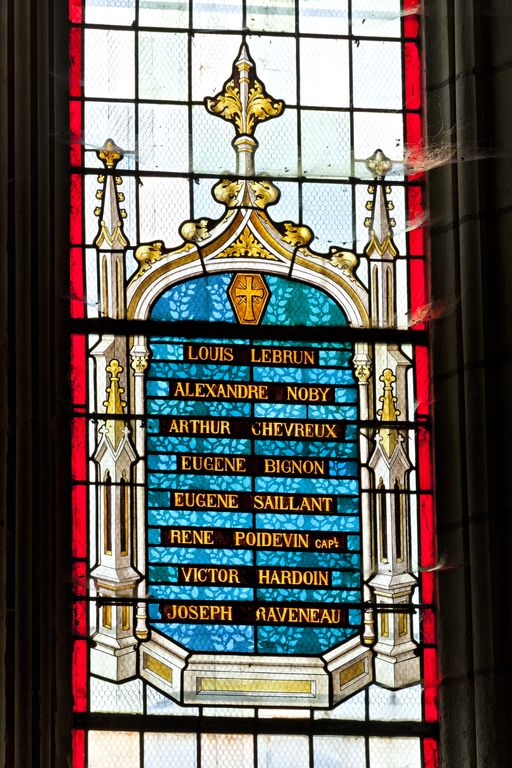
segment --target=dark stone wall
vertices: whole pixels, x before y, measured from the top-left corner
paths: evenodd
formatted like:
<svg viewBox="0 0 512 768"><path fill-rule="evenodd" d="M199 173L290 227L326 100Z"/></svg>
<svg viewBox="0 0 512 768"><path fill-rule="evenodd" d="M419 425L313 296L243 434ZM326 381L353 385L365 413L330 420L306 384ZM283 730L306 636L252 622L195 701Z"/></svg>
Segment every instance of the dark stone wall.
<svg viewBox="0 0 512 768"><path fill-rule="evenodd" d="M428 0L425 9L425 35L428 132L432 146L454 146L453 156L429 174L432 299L446 302L444 316L432 323L432 344L438 535L439 552L447 561L439 573L439 626L441 693L442 765L451 768L510 766L509 732L512 718L510 699L510 664L506 652L511 634L511 503L508 489L511 461L510 436L512 377L511 363L512 329L510 312L512 271L512 133L512 6L505 0Z"/></svg>
<svg viewBox="0 0 512 768"><path fill-rule="evenodd" d="M69 690L71 609L70 600L68 497L68 421L66 312L67 308L67 191L68 187L67 82L67 3L63 0L0 0L0 249L0 410L2 416L0 474L0 728L0 765L9 768L66 766L70 740L70 701Z"/></svg>

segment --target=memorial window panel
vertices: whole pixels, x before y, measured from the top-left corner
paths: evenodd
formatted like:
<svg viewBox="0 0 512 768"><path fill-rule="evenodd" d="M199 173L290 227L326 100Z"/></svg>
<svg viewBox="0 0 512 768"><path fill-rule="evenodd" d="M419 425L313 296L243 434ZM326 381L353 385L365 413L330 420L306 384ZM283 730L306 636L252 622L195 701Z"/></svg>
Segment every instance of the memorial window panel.
<svg viewBox="0 0 512 768"><path fill-rule="evenodd" d="M72 475L74 768L177 765L195 768L221 766L342 766L435 768L437 732L433 522L423 220L423 178L414 165L422 144L417 6L409 0L380 3L291 0L150 3L143 0L70 0Z"/></svg>

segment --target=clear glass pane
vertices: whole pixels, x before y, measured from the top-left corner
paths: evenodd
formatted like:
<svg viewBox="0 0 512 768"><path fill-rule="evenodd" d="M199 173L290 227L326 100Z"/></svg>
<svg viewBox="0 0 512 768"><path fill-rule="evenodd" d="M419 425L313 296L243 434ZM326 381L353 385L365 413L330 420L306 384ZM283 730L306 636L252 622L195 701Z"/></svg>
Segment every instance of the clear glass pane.
<svg viewBox="0 0 512 768"><path fill-rule="evenodd" d="M300 46L301 68L301 104L305 106L323 106L346 107L350 105L348 46L347 41L326 39L307 38L301 40Z"/></svg>
<svg viewBox="0 0 512 768"><path fill-rule="evenodd" d="M353 66L353 104L355 108L390 109L397 110L402 108L402 49L399 43L379 41L357 41L352 44Z"/></svg>
<svg viewBox="0 0 512 768"><path fill-rule="evenodd" d="M168 733L146 733L144 737L144 768L187 768L197 768L197 734L185 733L172 734Z"/></svg>
<svg viewBox="0 0 512 768"><path fill-rule="evenodd" d="M294 0L268 0L264 3L259 0L247 0L247 6L246 11L248 28L252 30L262 30L274 32L293 32L295 29L295 4Z"/></svg>
<svg viewBox="0 0 512 768"><path fill-rule="evenodd" d="M223 84L231 75L233 63L241 44L241 38L237 35L217 35L195 34L192 40L192 99L203 101L204 97L212 96L221 91Z"/></svg>
<svg viewBox="0 0 512 768"><path fill-rule="evenodd" d="M298 222L300 217L299 211L298 188L297 184L290 182L280 182L277 185L280 192L280 197L277 203L269 208L269 213L273 220L277 222L282 221L289 220L293 222Z"/></svg>
<svg viewBox="0 0 512 768"><path fill-rule="evenodd" d="M135 16L135 0L85 0L85 23L94 24L125 25L130 25L134 22Z"/></svg>
<svg viewBox="0 0 512 768"><path fill-rule="evenodd" d="M364 161L372 155L379 147L392 160L396 163L392 170L390 175L399 176L403 175L403 165L404 141L403 136L404 132L402 115L390 113L363 113L355 112L354 117L354 154L356 175L361 178L368 178L372 175L367 169Z"/></svg>
<svg viewBox="0 0 512 768"><path fill-rule="evenodd" d="M84 90L86 96L114 99L133 98L135 93L135 81L134 33L114 30L86 29L84 33L85 41L84 57L85 61L84 74Z"/></svg>
<svg viewBox="0 0 512 768"><path fill-rule="evenodd" d="M362 691L339 704L331 710L317 711L314 713L315 719L333 719L364 720L366 717L366 692Z"/></svg>
<svg viewBox="0 0 512 768"><path fill-rule="evenodd" d="M296 90L296 43L294 39L280 37L248 35L247 40L251 55L255 63L258 77L265 85L266 92L275 99L283 100L287 104L295 104L297 99ZM280 121L280 117L275 119Z"/></svg>
<svg viewBox="0 0 512 768"><path fill-rule="evenodd" d="M99 296L98 291L97 260L97 250L92 249L85 249L85 280L86 288L85 292L86 310L87 317L99 317Z"/></svg>
<svg viewBox="0 0 512 768"><path fill-rule="evenodd" d="M380 738L374 737L369 739L370 745L370 763L369 768L396 768L403 766L409 768L421 768L421 746L419 738Z"/></svg>
<svg viewBox="0 0 512 768"><path fill-rule="evenodd" d="M176 33L172 34L141 32L139 36L139 95L141 99L168 100L186 100L188 95L188 63L187 38L186 34Z"/></svg>
<svg viewBox="0 0 512 768"><path fill-rule="evenodd" d="M352 226L352 189L350 185L304 183L303 188L303 221L313 230L315 237L312 243L312 248L318 251L325 252L332 246L339 246L346 249L352 248L353 239Z"/></svg>
<svg viewBox="0 0 512 768"><path fill-rule="evenodd" d="M297 141L297 110L288 108L278 119L266 121L258 126L256 136L259 143L259 147L255 155L255 164L257 173L279 176L296 176L298 172Z"/></svg>
<svg viewBox="0 0 512 768"><path fill-rule="evenodd" d="M239 29L242 25L242 0L203 0L200 2L192 2L193 14L193 27L196 29Z"/></svg>
<svg viewBox="0 0 512 768"><path fill-rule="evenodd" d="M188 180L151 177L142 177L142 184L139 188L140 212L140 242L147 242L159 239L164 240L166 245L177 245L181 239L178 234L179 227L183 221L190 219L189 190Z"/></svg>
<svg viewBox="0 0 512 768"><path fill-rule="evenodd" d="M135 680L121 684L113 683L99 678L91 677L90 686L90 691L91 711L104 712L133 713L142 713L143 709L143 701L142 680Z"/></svg>
<svg viewBox="0 0 512 768"><path fill-rule="evenodd" d="M303 110L301 114L302 144L302 159L303 173L310 176L327 177L338 177L349 176L351 172L350 149L350 119L347 113L323 111L320 116L316 111Z"/></svg>
<svg viewBox="0 0 512 768"><path fill-rule="evenodd" d="M189 134L188 119L188 110L186 106L141 104L139 114L139 162L141 170L176 171L188 171L189 165L188 138Z"/></svg>
<svg viewBox="0 0 512 768"><path fill-rule="evenodd" d="M406 218L405 191L404 187L396 185L392 189L390 200L393 203L392 216L396 223L394 230L394 241L400 255L405 255L407 251L406 238L406 234L408 226L412 226L412 222L408 223Z"/></svg>
<svg viewBox="0 0 512 768"><path fill-rule="evenodd" d="M422 706L422 691L421 686L418 685L395 691L373 686L369 692L369 704L370 718L377 720L395 721L400 720L421 720Z"/></svg>
<svg viewBox="0 0 512 768"><path fill-rule="evenodd" d="M366 764L365 745L365 741L364 737L317 736L313 738L314 761L315 768L363 768Z"/></svg>
<svg viewBox="0 0 512 768"><path fill-rule="evenodd" d="M220 119L207 113L203 106L194 106L192 110L193 126L193 169L195 173L210 173L214 174L233 173L236 166L236 155L231 143L235 136L234 126L229 122ZM203 141L205 134L210 138L208 142ZM213 185L214 179L209 184Z"/></svg>
<svg viewBox="0 0 512 768"><path fill-rule="evenodd" d="M135 168L135 105L128 103L115 103L86 101L84 107L84 144L86 151L85 156L87 167L103 167L103 163L98 158L94 150L104 145L105 141L110 138L119 146L131 154L126 154L123 163L123 168Z"/></svg>
<svg viewBox="0 0 512 768"><path fill-rule="evenodd" d="M189 0L157 0L139 0L139 22L141 26L168 27L168 28L179 27L177 28L187 27L189 23Z"/></svg>
<svg viewBox="0 0 512 768"><path fill-rule="evenodd" d="M151 686L146 684L146 701L147 713L151 715L167 715L198 716L199 712L198 708L190 707L184 707L179 704L167 696L161 693Z"/></svg>
<svg viewBox="0 0 512 768"><path fill-rule="evenodd" d="M214 180L210 178L196 178L192 186L194 198L193 209L193 218L205 218L216 219L223 215L225 207L214 200L211 191L214 184Z"/></svg>
<svg viewBox="0 0 512 768"><path fill-rule="evenodd" d="M298 0L299 4L299 20L300 32L304 33L325 34L333 34L344 35L348 34L348 4L347 0Z"/></svg>
<svg viewBox="0 0 512 768"><path fill-rule="evenodd" d="M305 736L267 735L258 735L258 768L309 768L310 763L309 758L309 738Z"/></svg>
<svg viewBox="0 0 512 768"><path fill-rule="evenodd" d="M253 768L254 764L254 755L253 736L247 735L223 734L201 734L201 768L235 768Z"/></svg>
<svg viewBox="0 0 512 768"><path fill-rule="evenodd" d="M140 768L140 738L138 733L118 731L88 731L88 753L87 768L105 768L107 754L108 756L108 768Z"/></svg>
<svg viewBox="0 0 512 768"><path fill-rule="evenodd" d="M381 0L377 3L367 0L352 0L352 32L354 36L399 37L401 33L401 4L400 0Z"/></svg>

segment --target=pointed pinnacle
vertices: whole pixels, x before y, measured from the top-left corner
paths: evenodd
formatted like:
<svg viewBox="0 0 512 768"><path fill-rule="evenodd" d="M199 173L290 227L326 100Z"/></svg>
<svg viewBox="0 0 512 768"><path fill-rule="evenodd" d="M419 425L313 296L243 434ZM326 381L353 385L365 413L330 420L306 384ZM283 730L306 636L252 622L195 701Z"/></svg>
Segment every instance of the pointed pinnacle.
<svg viewBox="0 0 512 768"><path fill-rule="evenodd" d="M254 62L251 57L249 51L247 44L243 42L239 50L238 56L234 63L239 70L242 67L239 65L244 65L244 67L251 68L255 66Z"/></svg>

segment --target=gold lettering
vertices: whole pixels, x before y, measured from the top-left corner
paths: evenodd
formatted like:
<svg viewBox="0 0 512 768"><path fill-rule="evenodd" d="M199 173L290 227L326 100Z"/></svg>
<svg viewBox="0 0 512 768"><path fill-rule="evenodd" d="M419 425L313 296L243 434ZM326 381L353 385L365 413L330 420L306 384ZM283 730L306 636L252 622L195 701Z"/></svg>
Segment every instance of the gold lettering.
<svg viewBox="0 0 512 768"><path fill-rule="evenodd" d="M207 492L188 492L176 491L172 493L173 499L173 506L177 508L185 508L190 509L197 508L202 509L206 508L215 509L237 509L239 501L238 494Z"/></svg>
<svg viewBox="0 0 512 768"><path fill-rule="evenodd" d="M251 432L254 436L266 438L285 437L293 439L334 440L338 440L337 429L337 424L324 422L311 422L307 423L292 421L256 421L251 424Z"/></svg>
<svg viewBox="0 0 512 768"><path fill-rule="evenodd" d="M295 474L306 475L325 475L325 471L326 465L324 461L320 460L301 459L275 458L264 458L264 465L263 470L264 474L281 475L291 475Z"/></svg>
<svg viewBox="0 0 512 768"><path fill-rule="evenodd" d="M294 512L316 512L331 513L334 499L330 496L291 496L276 494L256 494L254 497L254 509L259 510L285 511Z"/></svg>
<svg viewBox="0 0 512 768"><path fill-rule="evenodd" d="M169 423L168 430L169 434L184 435L194 435L198 434L211 435L231 435L229 421L221 420L217 421L209 419L192 418L188 419L184 418L182 419L172 418Z"/></svg>
<svg viewBox="0 0 512 768"><path fill-rule="evenodd" d="M197 346L189 344L184 347L185 355L185 360L190 361L194 361L199 360L203 362L232 362L234 358L233 348L228 346L204 345Z"/></svg>
<svg viewBox="0 0 512 768"><path fill-rule="evenodd" d="M296 348L273 348L257 347L251 349L251 363L261 364L301 366L315 365L316 361L315 352L316 351Z"/></svg>
<svg viewBox="0 0 512 768"><path fill-rule="evenodd" d="M164 612L164 616L167 621L203 621L207 622L228 621L232 621L232 607L220 604L191 604L193 605L173 603L165 605Z"/></svg>
<svg viewBox="0 0 512 768"><path fill-rule="evenodd" d="M166 545L189 546L209 546L214 545L214 531L206 529L182 528L167 528L165 534Z"/></svg>
<svg viewBox="0 0 512 768"><path fill-rule="evenodd" d="M206 456L195 454L179 454L179 468L184 471L194 471L243 473L247 472L246 457L242 456L224 456L218 455L210 456Z"/></svg>
<svg viewBox="0 0 512 768"><path fill-rule="evenodd" d="M233 400L269 400L269 387L265 384L253 384L222 382L217 382L175 381L171 390L171 396L175 397L195 399L211 399L220 400L224 399Z"/></svg>
<svg viewBox="0 0 512 768"><path fill-rule="evenodd" d="M283 569L261 568L257 570L257 582L261 585L292 586L329 586L329 572L324 570Z"/></svg>
<svg viewBox="0 0 512 768"><path fill-rule="evenodd" d="M239 547L250 548L254 547L261 548L286 549L290 548L297 549L308 549L310 541L310 533L289 532L236 530L234 532L234 546Z"/></svg>
<svg viewBox="0 0 512 768"><path fill-rule="evenodd" d="M282 623L291 624L299 623L304 624L331 625L339 625L343 623L344 618L344 614L343 610L336 608L297 607L287 606L260 606L256 612L256 621L272 624Z"/></svg>
<svg viewBox="0 0 512 768"><path fill-rule="evenodd" d="M311 402L327 402L327 399L332 392L332 387L301 386L293 385L287 385L286 390L286 398L288 401Z"/></svg>
<svg viewBox="0 0 512 768"><path fill-rule="evenodd" d="M185 583L224 584L241 584L239 569L235 568L211 567L183 567L179 568L180 573L183 577Z"/></svg>

